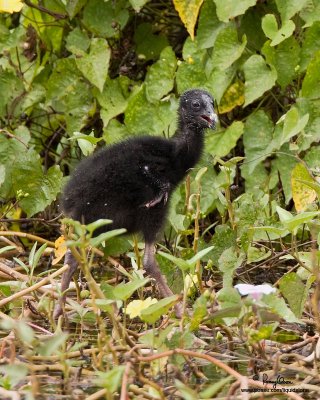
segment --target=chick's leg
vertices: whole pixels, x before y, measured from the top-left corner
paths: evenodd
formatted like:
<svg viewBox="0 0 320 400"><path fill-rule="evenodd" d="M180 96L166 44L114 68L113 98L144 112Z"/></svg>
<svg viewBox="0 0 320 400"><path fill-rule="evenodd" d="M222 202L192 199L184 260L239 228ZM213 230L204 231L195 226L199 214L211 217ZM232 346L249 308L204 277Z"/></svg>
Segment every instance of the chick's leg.
<svg viewBox="0 0 320 400"><path fill-rule="evenodd" d="M53 315L54 318L56 319L62 314L63 310L66 300L66 291L69 287L73 276L78 266L78 262L77 261L72 254L70 250L71 249L68 249L65 255L64 264L68 264L69 268L62 274L61 283L61 292L63 293L58 303L55 308Z"/></svg>
<svg viewBox="0 0 320 400"><path fill-rule="evenodd" d="M161 297L165 298L173 295L172 291L169 287L164 277L161 273L158 265L155 258L154 247L154 243L145 243L145 249L143 261L144 268L149 276L155 280L157 284ZM175 312L177 317L181 319L183 311L181 303L175 304Z"/></svg>

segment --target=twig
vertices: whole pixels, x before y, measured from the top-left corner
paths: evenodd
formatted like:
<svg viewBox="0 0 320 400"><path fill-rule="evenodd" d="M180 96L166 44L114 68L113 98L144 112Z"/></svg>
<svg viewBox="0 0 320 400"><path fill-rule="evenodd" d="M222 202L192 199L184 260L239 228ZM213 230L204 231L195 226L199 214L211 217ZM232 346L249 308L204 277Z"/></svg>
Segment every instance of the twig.
<svg viewBox="0 0 320 400"><path fill-rule="evenodd" d="M28 5L29 7L34 8L51 16L57 19L58 20L62 19L66 19L69 17L66 15L57 13L50 10L40 5L33 4L30 0L24 0L24 3Z"/></svg>
<svg viewBox="0 0 320 400"><path fill-rule="evenodd" d="M0 133L3 133L10 137L10 138L15 139L25 146L28 150L28 145L21 140L20 138L15 135L4 129L0 129Z"/></svg>
<svg viewBox="0 0 320 400"><path fill-rule="evenodd" d="M51 241L47 240L35 235L29 234L24 232L12 231L0 231L0 235L5 236L15 236L27 238L31 240L36 241L41 243L45 243L49 245L51 247L55 248L55 243Z"/></svg>
<svg viewBox="0 0 320 400"><path fill-rule="evenodd" d="M66 270L70 267L69 266L68 263L62 267L50 275L50 276L46 277L40 281L31 286L16 293L8 297L1 300L0 301L0 307L4 306L6 304L23 296L35 290L37 290L46 284L50 282L50 280L60 275Z"/></svg>
<svg viewBox="0 0 320 400"><path fill-rule="evenodd" d="M167 357L171 356L175 354L180 354L188 356L207 360L226 372L238 380L242 389L250 386L267 389L273 389L273 385L269 384L265 384L262 382L252 380L254 379L247 378L219 360L209 355L188 350L177 348L179 349L171 350L167 351L150 356L144 357L137 357L138 360L144 362L148 362L156 360L160 358ZM295 400L303 400L303 398L293 392L287 392L282 394L284 394L291 398Z"/></svg>
<svg viewBox="0 0 320 400"><path fill-rule="evenodd" d="M144 389L139 388L134 385L130 385L129 387L129 391L134 393L135 395L140 396L139 398L151 400L153 400L156 398L152 395L151 395L143 390Z"/></svg>
<svg viewBox="0 0 320 400"><path fill-rule="evenodd" d="M99 349L96 347L94 348L84 349L76 351L64 353L64 360L68 359L75 358L83 356L90 356L94 354L98 353ZM59 355L54 355L50 356L30 356L31 361L42 361L55 362L61 360L61 356ZM123 346L115 346L114 349L116 351L127 351L127 348Z"/></svg>
<svg viewBox="0 0 320 400"><path fill-rule="evenodd" d="M26 275L19 273L21 272L16 271L12 268L1 262L0 263L0 271L7 275L15 279L15 280L27 282L29 279Z"/></svg>
<svg viewBox="0 0 320 400"><path fill-rule="evenodd" d="M107 394L107 389L102 389L97 392L87 397L86 400L97 400L101 398Z"/></svg>
<svg viewBox="0 0 320 400"><path fill-rule="evenodd" d="M120 400L127 400L128 398L128 391L127 393L128 382L130 370L132 366L132 365L130 361L129 360L126 364L126 365L122 380L121 391Z"/></svg>
<svg viewBox="0 0 320 400"><path fill-rule="evenodd" d="M18 281L28 282L29 278L25 275L17 271L12 268L1 262L0 263L0 272L4 274L6 279L8 275L9 276ZM54 297L57 298L59 297L58 294L50 289L49 289L41 287L37 290L44 294L49 293Z"/></svg>

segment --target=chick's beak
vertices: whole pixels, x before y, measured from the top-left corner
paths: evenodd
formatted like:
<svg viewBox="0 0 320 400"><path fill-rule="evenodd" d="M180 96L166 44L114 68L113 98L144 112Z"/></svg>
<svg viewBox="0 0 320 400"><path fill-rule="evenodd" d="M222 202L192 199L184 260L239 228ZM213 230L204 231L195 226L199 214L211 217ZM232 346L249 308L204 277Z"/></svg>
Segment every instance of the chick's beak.
<svg viewBox="0 0 320 400"><path fill-rule="evenodd" d="M205 114L201 115L201 118L207 122L208 128L213 129L215 129L218 121L218 117L216 113L215 113L213 109L212 111L208 112Z"/></svg>

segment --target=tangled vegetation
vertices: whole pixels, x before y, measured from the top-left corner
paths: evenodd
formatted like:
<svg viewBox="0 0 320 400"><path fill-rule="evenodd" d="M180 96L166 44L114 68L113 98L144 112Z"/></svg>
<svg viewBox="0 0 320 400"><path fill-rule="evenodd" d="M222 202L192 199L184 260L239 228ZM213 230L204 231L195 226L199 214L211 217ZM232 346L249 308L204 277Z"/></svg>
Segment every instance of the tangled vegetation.
<svg viewBox="0 0 320 400"><path fill-rule="evenodd" d="M0 398L5 399L87 399L181 399L248 398L263 390L265 396L281 395L294 399L319 398L320 260L319 198L320 194L320 0L314 0L106 0L15 0L10 4L0 0L0 302L1 334L0 357ZM178 97L184 90L196 87L206 89L214 96L220 116L220 127L216 133L207 133L205 153L200 163L173 195L167 226L158 244L157 261L176 295L159 301L153 282L144 276L141 259L143 247L139 237L121 236L118 230L94 237L94 231L104 220L85 226L70 220L61 220L57 198L67 177L81 158L93 152L95 148L139 134L171 136L175 132ZM81 264L80 280L74 284L75 297L68 299L65 320L53 321L52 312L59 292L59 278L66 268L62 260L67 247L72 248ZM180 298L186 312L181 320L175 319L171 308Z"/></svg>

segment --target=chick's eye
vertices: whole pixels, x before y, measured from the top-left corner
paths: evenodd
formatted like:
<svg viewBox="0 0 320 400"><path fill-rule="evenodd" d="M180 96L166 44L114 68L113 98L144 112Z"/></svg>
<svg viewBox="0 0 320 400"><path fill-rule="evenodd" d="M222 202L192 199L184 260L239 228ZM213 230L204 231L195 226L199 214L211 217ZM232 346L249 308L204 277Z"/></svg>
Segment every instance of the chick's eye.
<svg viewBox="0 0 320 400"><path fill-rule="evenodd" d="M200 102L198 100L194 100L193 102L192 100L192 107L196 109L199 109L200 107Z"/></svg>

